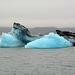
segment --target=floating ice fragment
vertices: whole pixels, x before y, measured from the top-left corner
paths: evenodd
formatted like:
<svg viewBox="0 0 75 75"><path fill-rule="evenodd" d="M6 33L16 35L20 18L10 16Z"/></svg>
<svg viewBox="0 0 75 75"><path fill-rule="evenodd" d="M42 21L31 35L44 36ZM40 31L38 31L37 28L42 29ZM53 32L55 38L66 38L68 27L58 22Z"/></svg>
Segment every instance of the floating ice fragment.
<svg viewBox="0 0 75 75"><path fill-rule="evenodd" d="M37 39L41 38L42 36L37 35L39 36L32 36L29 30L27 30L29 29L24 26L18 23L14 23L13 26L12 30L9 34L7 33L3 33L1 38L0 47L23 47L28 43Z"/></svg>
<svg viewBox="0 0 75 75"><path fill-rule="evenodd" d="M11 35L6 33L3 33L2 36L0 43L0 47L4 48L7 47L24 47L24 44Z"/></svg>
<svg viewBox="0 0 75 75"><path fill-rule="evenodd" d="M25 48L36 48L39 49L37 48L42 49L57 48L62 48L74 46L73 45L71 42L60 36L58 34L50 33L49 35L45 35L44 37L31 42L26 45Z"/></svg>

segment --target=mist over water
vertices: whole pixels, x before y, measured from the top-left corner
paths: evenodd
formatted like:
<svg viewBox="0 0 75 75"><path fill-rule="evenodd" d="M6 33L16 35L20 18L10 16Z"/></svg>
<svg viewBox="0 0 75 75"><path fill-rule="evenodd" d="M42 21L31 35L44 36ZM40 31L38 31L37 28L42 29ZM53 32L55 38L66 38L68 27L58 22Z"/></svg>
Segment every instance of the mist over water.
<svg viewBox="0 0 75 75"><path fill-rule="evenodd" d="M75 47L69 47L69 48L53 49L33 49L17 48L0 48L0 75L75 75Z"/></svg>

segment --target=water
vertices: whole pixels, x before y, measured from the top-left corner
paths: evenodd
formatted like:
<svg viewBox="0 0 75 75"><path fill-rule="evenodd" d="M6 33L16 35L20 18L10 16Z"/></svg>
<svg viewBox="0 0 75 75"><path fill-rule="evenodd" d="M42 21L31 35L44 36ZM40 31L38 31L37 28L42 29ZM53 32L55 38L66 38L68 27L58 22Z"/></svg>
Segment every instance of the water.
<svg viewBox="0 0 75 75"><path fill-rule="evenodd" d="M0 48L0 75L75 75L75 47L69 47L69 48L53 49L33 49L17 48Z"/></svg>

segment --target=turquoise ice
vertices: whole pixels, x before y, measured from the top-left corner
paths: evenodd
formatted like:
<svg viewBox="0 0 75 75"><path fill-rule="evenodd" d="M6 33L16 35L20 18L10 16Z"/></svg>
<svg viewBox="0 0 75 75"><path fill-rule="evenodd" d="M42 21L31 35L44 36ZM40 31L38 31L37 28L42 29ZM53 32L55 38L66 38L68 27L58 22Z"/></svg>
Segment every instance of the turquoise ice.
<svg viewBox="0 0 75 75"><path fill-rule="evenodd" d="M57 34L51 33L48 35L46 35L43 37L34 41L30 42L26 45L23 43L16 38L11 35L12 34L3 33L1 38L0 41L0 47L4 48L7 47L5 48L10 47L24 47L24 44L25 46L25 48L38 48L36 49L40 48L43 49L56 48L61 48L70 47L74 45L69 41L62 37Z"/></svg>
<svg viewBox="0 0 75 75"><path fill-rule="evenodd" d="M24 44L11 35L12 34L3 33L0 41L0 47L4 48L7 47L24 47Z"/></svg>
<svg viewBox="0 0 75 75"><path fill-rule="evenodd" d="M31 42L26 45L25 48L30 48L43 49L56 48L61 48L70 47L74 45L69 41L62 37L57 34L51 33L48 34L50 35L45 35L44 37Z"/></svg>
<svg viewBox="0 0 75 75"><path fill-rule="evenodd" d="M24 26L18 23L15 23L14 22L13 27L10 33L2 33L1 39L0 42L0 47L5 47L3 48L8 47L23 47L28 43L37 39L41 38L43 36L36 35L38 36L35 36L31 35L30 31L28 30L29 29Z"/></svg>

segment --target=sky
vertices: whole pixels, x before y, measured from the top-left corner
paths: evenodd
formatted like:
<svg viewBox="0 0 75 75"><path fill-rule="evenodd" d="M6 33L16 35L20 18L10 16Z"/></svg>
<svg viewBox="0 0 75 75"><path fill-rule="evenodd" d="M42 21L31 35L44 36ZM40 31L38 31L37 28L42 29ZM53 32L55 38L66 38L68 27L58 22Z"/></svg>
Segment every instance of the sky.
<svg viewBox="0 0 75 75"><path fill-rule="evenodd" d="M20 23L21 24L27 27L49 27L47 26L51 27L49 26L54 27L75 27L75 0L0 0L0 27L12 27L14 22Z"/></svg>

